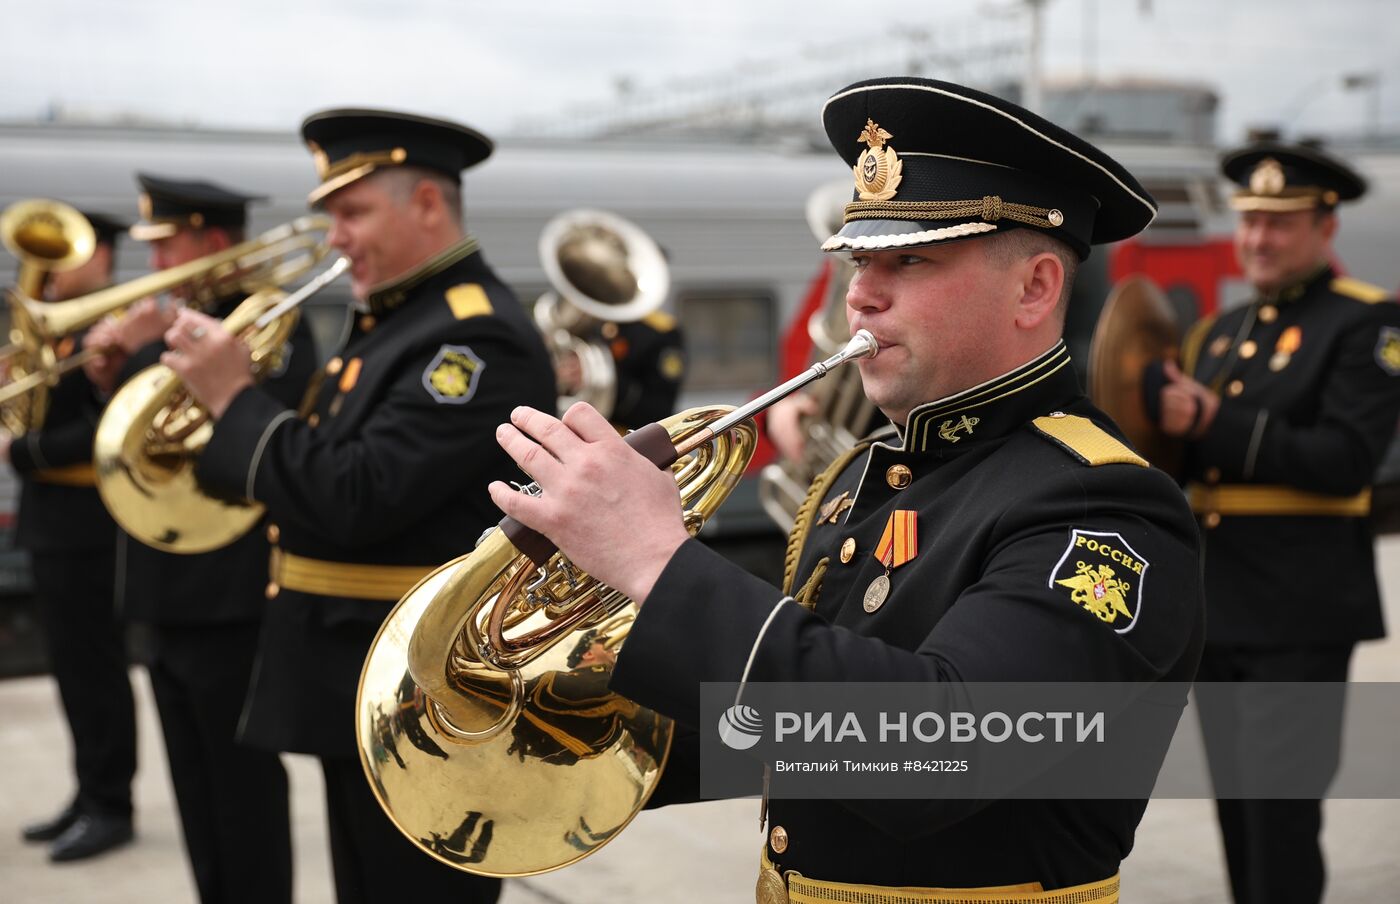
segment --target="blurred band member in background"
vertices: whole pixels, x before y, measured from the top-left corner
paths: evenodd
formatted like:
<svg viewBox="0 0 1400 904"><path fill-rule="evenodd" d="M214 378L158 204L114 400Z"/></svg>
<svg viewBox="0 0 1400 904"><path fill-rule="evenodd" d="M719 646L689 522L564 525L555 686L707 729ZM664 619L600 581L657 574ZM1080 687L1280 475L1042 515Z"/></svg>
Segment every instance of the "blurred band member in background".
<svg viewBox="0 0 1400 904"><path fill-rule="evenodd" d="M22 480L16 542L28 551L49 657L72 738L77 795L56 817L23 828L23 837L30 842L51 842L50 858L57 862L84 859L130 841L133 837L131 785L136 766L136 732L132 691L128 676L124 626L114 608L114 560L116 527L96 492L91 460L94 433L100 409L86 375L79 371L67 373L50 391L49 410L43 426L14 440L0 437L0 454L6 455ZM62 302L102 289L112 283L117 239L127 225L98 213L85 213L98 237L92 257L80 267L48 275L45 299ZM59 356L69 356L82 336L63 339Z"/></svg>
<svg viewBox="0 0 1400 904"><path fill-rule="evenodd" d="M117 558L125 565L124 612L129 619L150 625L152 648L149 669L167 751L186 848L202 904L242 902L289 902L292 892L290 824L287 777L277 755L236 742L266 602L263 591L269 546L261 526L226 547L193 556L159 551L123 534ZM143 221L132 228L132 237L150 243L152 267L161 271L227 248L243 240L251 196L206 182L139 175ZM144 301L128 316L96 327L90 341L118 349L93 367L102 388L110 390L159 360L166 347L161 337L175 313ZM265 382L264 391L288 404L296 404L317 363L309 327L303 318L284 353L280 371ZM214 319L228 316L245 295L231 286L208 310Z"/></svg>
<svg viewBox="0 0 1400 904"><path fill-rule="evenodd" d="M1346 164L1312 145L1283 143L1270 138L1226 154L1223 174L1238 185L1230 204L1237 212L1235 251L1254 298L1195 325L1183 344L1181 366L1165 364L1159 418L1164 432L1187 440L1188 493L1201 526L1208 630L1196 688L1233 894L1236 904L1316 903L1323 896L1325 868L1320 840L1322 811L1319 799L1264 799L1247 788L1259 775L1286 774L1289 796L1324 795L1338 765L1349 662L1356 642L1385 636L1369 516L1373 478L1400 416L1400 308L1389 291L1337 273L1330 262L1338 223L1336 206L1362 196L1366 182ZM1257 691L1226 688L1234 682L1307 682L1319 692L1315 709L1293 705L1286 714L1264 704Z"/></svg>

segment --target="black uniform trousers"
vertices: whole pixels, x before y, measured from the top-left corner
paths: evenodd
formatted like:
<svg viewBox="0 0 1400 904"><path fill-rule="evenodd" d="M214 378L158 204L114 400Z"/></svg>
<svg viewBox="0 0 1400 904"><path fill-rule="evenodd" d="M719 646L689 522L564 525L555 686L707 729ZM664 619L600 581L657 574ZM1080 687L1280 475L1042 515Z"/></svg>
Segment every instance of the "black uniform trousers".
<svg viewBox="0 0 1400 904"><path fill-rule="evenodd" d="M82 811L129 819L132 813L131 783L136 769L135 709L127 667L124 627L116 616L113 597L114 555L111 549L32 552L31 567L51 667L72 736L75 770L78 784L77 803Z"/></svg>
<svg viewBox="0 0 1400 904"><path fill-rule="evenodd" d="M164 736L187 851L202 904L242 904L246 902L291 902L292 870L287 776L277 753L240 745L235 739L255 658L258 622L190 626L152 625L153 650L149 670Z"/></svg>
<svg viewBox="0 0 1400 904"><path fill-rule="evenodd" d="M413 844L390 821L375 798L358 758L319 757L325 779L327 810L337 904L372 904L410 899L451 901L455 904L492 904L499 898L500 880L471 875L434 860ZM363 856L364 851L375 852L369 857Z"/></svg>
<svg viewBox="0 0 1400 904"><path fill-rule="evenodd" d="M1334 776L1339 764L1347 675L1354 644L1344 643L1321 646L1273 647L1243 647L1206 644L1197 676L1197 697L1207 755L1217 790L1217 807L1233 898L1236 904L1318 904L1325 885L1325 867L1321 846L1322 800L1221 798L1218 790L1249 785L1242 768L1292 769L1320 795ZM1311 704L1303 709L1281 697L1279 706L1241 705L1240 696L1228 687L1212 694L1208 683L1307 682L1323 695L1309 694ZM1308 751L1309 762L1289 765L1289 751ZM1322 763L1315 758L1319 750L1327 753Z"/></svg>

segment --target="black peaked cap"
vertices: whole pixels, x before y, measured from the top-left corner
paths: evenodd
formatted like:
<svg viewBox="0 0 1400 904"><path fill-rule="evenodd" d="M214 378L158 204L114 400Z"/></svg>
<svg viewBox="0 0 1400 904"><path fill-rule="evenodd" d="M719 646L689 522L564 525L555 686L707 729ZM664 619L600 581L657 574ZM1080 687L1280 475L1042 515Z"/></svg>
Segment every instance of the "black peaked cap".
<svg viewBox="0 0 1400 904"><path fill-rule="evenodd" d="M216 227L242 229L247 225L247 208L250 203L265 200L264 196L253 195L206 181L166 177L138 172L136 178L141 188L140 211L143 220L130 228L131 238L144 241L169 237L182 228Z"/></svg>
<svg viewBox="0 0 1400 904"><path fill-rule="evenodd" d="M1227 152L1220 161L1223 174L1241 187L1231 199L1231 206L1238 210L1268 210L1279 211L1309 209L1318 206L1332 207L1341 202L1359 199L1368 188L1365 179L1344 162L1328 154L1314 144L1292 144L1274 140L1264 140Z"/></svg>
<svg viewBox="0 0 1400 904"><path fill-rule="evenodd" d="M460 172L485 160L495 147L490 139L474 129L454 122L395 111L367 109L334 109L311 114L301 125L301 135L313 155L321 184L309 195L309 203L316 204L336 190L352 183L381 167L406 165L421 167L458 179Z"/></svg>
<svg viewBox="0 0 1400 904"><path fill-rule="evenodd" d="M921 246L983 235L1011 228L1037 228L1069 244L1083 259L1090 245L1118 241L1142 231L1156 215L1156 201L1124 167L1090 143L1015 104L966 86L918 77L890 77L856 82L833 95L823 108L823 124L835 150L854 169L855 191L841 230L823 245L824 250L841 251Z"/></svg>

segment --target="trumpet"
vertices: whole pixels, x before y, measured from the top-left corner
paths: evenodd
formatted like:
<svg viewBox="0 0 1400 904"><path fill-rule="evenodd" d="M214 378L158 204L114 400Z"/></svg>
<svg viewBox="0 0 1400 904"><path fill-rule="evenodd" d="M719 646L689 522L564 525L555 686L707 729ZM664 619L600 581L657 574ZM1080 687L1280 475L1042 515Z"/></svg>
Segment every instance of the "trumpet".
<svg viewBox="0 0 1400 904"><path fill-rule="evenodd" d="M250 530L262 516L263 506L245 500L229 501L209 497L200 488L194 474L197 460L214 432L206 411L190 397L179 377L165 365L156 364L141 371L125 383L111 398L96 428L93 458L98 492L110 513L126 532L147 545L170 553L193 554L226 546ZM258 381L279 368L285 348L298 320L298 306L340 276L350 265L343 256L290 297L277 289L261 289L242 302L221 324L226 331L242 337L251 350L254 378Z"/></svg>
<svg viewBox="0 0 1400 904"><path fill-rule="evenodd" d="M508 518L482 536L475 550L439 568L406 594L382 625L367 656L357 693L357 733L361 760L374 793L392 822L430 856L461 870L488 876L524 876L558 869L597 851L631 821L659 782L674 732L671 720L608 691L613 661L635 618L635 604L572 565L547 539ZM687 528L694 535L736 486L755 450L756 432L751 417L774 402L852 359L875 356L877 344L863 329L838 353L739 409L722 406L692 409L630 433L626 441L659 467L669 468L678 482Z"/></svg>
<svg viewBox="0 0 1400 904"><path fill-rule="evenodd" d="M59 378L57 346L62 339L146 297L181 289L192 306L203 307L234 292L247 294L288 284L313 267L329 250L317 236L330 228L329 218L311 214L277 226L248 241L170 269L164 270L63 302L43 303L20 288L8 294L11 311L11 344L0 352L0 366L7 366L13 380L42 375L42 379L28 381L29 391L40 393ZM22 393L3 409L6 427L16 435L42 426L44 407L37 398L22 406Z"/></svg>

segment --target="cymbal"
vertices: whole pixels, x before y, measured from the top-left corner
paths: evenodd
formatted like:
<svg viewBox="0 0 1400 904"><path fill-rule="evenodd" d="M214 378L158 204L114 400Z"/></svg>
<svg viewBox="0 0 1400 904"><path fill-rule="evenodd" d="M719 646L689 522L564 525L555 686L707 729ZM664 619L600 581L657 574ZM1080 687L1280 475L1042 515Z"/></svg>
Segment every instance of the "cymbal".
<svg viewBox="0 0 1400 904"><path fill-rule="evenodd" d="M1113 288L1096 324L1089 352L1089 394L1092 401L1113 419L1139 453L1152 464L1173 475L1180 473L1184 449L1181 440L1165 435L1148 415L1143 395L1143 373L1149 365L1161 359L1177 359L1181 336L1171 304L1160 288L1144 275L1132 275L1122 280Z"/></svg>

